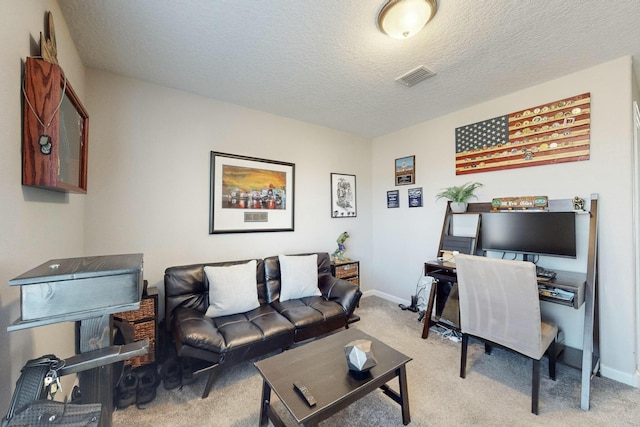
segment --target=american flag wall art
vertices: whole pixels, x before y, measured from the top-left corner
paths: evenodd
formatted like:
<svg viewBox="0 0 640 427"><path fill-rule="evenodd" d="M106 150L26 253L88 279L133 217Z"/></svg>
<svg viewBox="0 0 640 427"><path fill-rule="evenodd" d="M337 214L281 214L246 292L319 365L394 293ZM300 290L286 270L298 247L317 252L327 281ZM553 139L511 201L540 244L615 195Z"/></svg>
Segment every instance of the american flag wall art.
<svg viewBox="0 0 640 427"><path fill-rule="evenodd" d="M590 92L572 97L460 127L455 129L456 175L460 175L483 172L576 161L588 160L590 153Z"/></svg>

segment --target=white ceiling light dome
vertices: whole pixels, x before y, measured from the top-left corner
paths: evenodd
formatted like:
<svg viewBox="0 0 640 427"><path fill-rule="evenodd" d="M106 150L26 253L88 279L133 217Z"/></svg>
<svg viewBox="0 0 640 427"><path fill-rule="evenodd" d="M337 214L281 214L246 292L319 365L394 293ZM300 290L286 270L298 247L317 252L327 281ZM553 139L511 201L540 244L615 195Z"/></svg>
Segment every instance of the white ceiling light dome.
<svg viewBox="0 0 640 427"><path fill-rule="evenodd" d="M412 37L420 31L435 14L437 9L437 0L389 0L382 8L378 16L378 25L381 31L393 38L400 39L404 39Z"/></svg>

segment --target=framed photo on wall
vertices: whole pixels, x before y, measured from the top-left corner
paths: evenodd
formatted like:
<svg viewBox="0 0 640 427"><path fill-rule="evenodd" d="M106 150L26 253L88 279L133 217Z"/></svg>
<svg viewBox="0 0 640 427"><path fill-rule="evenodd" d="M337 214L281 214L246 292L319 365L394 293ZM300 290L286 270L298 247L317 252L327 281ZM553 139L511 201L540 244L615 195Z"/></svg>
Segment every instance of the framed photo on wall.
<svg viewBox="0 0 640 427"><path fill-rule="evenodd" d="M294 231L294 198L295 164L211 151L210 163L210 211L209 234L227 233Z"/></svg>
<svg viewBox="0 0 640 427"><path fill-rule="evenodd" d="M331 173L331 214L332 218L348 218L357 216L356 191L356 176L354 175Z"/></svg>
<svg viewBox="0 0 640 427"><path fill-rule="evenodd" d="M392 191L387 191L387 208L398 208L400 205L400 201L399 190L390 190Z"/></svg>
<svg viewBox="0 0 640 427"><path fill-rule="evenodd" d="M420 188L416 188L408 189L408 205L410 208L413 207L422 207L423 205L423 190L421 186Z"/></svg>
<svg viewBox="0 0 640 427"><path fill-rule="evenodd" d="M408 157L399 158L395 160L395 182L396 186L401 185L406 185L415 184L415 156L406 156Z"/></svg>

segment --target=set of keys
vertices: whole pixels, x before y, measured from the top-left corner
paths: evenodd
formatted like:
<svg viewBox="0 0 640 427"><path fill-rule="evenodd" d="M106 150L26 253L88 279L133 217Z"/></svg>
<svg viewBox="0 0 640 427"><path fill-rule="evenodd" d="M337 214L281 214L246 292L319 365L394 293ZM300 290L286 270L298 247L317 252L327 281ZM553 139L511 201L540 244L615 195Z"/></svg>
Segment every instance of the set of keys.
<svg viewBox="0 0 640 427"><path fill-rule="evenodd" d="M64 366L64 361L57 360L52 362L50 369L46 375L44 379L44 385L45 389L52 399L53 399L56 393L62 389L60 378L58 374L58 370Z"/></svg>

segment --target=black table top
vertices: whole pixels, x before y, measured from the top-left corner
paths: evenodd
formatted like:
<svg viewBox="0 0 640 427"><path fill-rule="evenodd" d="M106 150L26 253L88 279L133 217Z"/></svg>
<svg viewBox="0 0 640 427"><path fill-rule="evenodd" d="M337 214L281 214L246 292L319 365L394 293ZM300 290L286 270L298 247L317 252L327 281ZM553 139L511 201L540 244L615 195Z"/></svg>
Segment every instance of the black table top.
<svg viewBox="0 0 640 427"><path fill-rule="evenodd" d="M143 264L143 254L125 254L85 257L58 259L52 259L32 269L9 281L9 285L26 285L36 283L55 281L71 280L109 275L120 274L141 271Z"/></svg>
<svg viewBox="0 0 640 427"><path fill-rule="evenodd" d="M412 359L374 338L355 328L351 328L303 345L255 363L264 379L299 423L304 422L318 413L339 404L351 395L356 394L366 385L383 377L393 378L395 371ZM368 375L360 379L349 373L344 347L348 343L358 339L363 339L372 341L372 352L377 362ZM299 382L305 385L317 401L316 406L310 408L293 388L293 382Z"/></svg>

